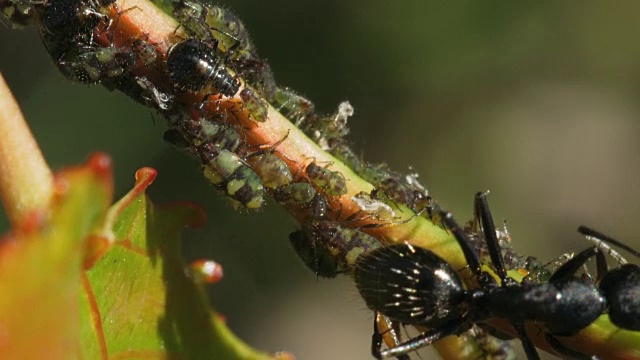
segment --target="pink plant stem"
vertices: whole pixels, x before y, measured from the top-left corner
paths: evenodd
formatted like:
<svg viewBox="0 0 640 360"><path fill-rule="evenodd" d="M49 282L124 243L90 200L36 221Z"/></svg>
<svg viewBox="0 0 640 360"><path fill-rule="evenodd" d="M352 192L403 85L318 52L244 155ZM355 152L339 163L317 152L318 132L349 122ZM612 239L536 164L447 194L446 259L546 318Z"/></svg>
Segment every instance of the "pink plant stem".
<svg viewBox="0 0 640 360"><path fill-rule="evenodd" d="M29 213L37 209L48 206L53 193L53 178L52 173L42 154L39 147L30 130L16 101L1 74L0 75L0 196L5 210L12 224L16 224Z"/></svg>

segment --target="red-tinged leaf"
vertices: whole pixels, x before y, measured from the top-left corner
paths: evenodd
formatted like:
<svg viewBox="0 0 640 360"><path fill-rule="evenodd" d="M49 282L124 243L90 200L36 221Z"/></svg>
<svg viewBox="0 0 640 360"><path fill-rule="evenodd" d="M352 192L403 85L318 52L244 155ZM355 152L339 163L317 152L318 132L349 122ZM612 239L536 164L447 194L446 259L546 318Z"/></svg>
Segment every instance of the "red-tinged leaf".
<svg viewBox="0 0 640 360"><path fill-rule="evenodd" d="M0 241L0 325L0 359L71 359L80 357L78 306L78 295L80 288L81 265L88 236L102 224L112 196L112 182L110 159L105 154L93 155L85 165L63 171L55 177L55 194L50 208L41 210L28 217Z"/></svg>
<svg viewBox="0 0 640 360"><path fill-rule="evenodd" d="M202 287L192 274L193 269L182 262L179 235L185 226L196 226L202 223L205 217L201 209L191 204L181 203L168 206L154 206L144 193L155 177L155 171L149 168L138 170L136 186L127 196L115 205L109 216L116 240L108 251L101 256L100 251L93 251L87 264L93 264L83 278L81 320L82 356L88 359L270 359L269 355L255 351L236 338L212 310ZM105 249L103 243L95 249ZM281 353L282 358L290 355ZM104 239L111 235L105 233Z"/></svg>

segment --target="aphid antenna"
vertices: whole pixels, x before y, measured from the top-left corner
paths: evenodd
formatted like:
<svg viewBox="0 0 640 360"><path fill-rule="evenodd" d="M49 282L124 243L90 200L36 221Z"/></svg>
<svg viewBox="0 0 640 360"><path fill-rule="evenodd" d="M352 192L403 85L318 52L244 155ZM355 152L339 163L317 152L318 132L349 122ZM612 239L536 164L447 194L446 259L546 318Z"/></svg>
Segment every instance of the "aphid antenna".
<svg viewBox="0 0 640 360"><path fill-rule="evenodd" d="M247 155L245 158L249 158L255 156L261 155L267 153L275 153L277 148L278 147L287 139L289 135L291 130L289 129L288 129L286 134L279 140L272 144L267 144L257 145L258 149L258 150ZM286 154L281 154L284 156L289 160L291 160L290 158L286 157Z"/></svg>

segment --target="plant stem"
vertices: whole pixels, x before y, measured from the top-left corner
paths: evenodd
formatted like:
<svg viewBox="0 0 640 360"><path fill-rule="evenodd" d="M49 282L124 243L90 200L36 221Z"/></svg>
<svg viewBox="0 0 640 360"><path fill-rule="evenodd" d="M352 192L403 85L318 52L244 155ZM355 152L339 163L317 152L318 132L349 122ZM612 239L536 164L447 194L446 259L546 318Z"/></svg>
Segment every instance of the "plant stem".
<svg viewBox="0 0 640 360"><path fill-rule="evenodd" d="M0 73L0 196L5 210L10 220L14 225L31 212L49 205L53 192L53 178L52 173L41 152L39 147L30 130L16 101Z"/></svg>

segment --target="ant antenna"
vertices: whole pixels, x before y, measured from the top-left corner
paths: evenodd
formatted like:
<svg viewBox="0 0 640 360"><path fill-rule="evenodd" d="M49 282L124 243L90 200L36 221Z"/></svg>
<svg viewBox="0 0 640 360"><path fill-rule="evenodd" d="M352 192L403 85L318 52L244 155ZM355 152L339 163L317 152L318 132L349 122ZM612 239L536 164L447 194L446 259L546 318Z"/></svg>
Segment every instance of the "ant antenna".
<svg viewBox="0 0 640 360"><path fill-rule="evenodd" d="M630 253L639 258L640 258L640 252L616 240L593 229L583 225L578 227L578 232L585 236L589 240L595 243L599 246L604 242L614 245ZM617 255L620 258L626 263L625 259L614 251ZM609 250L611 248L607 245L602 247ZM612 254L612 256L618 260L617 256Z"/></svg>

